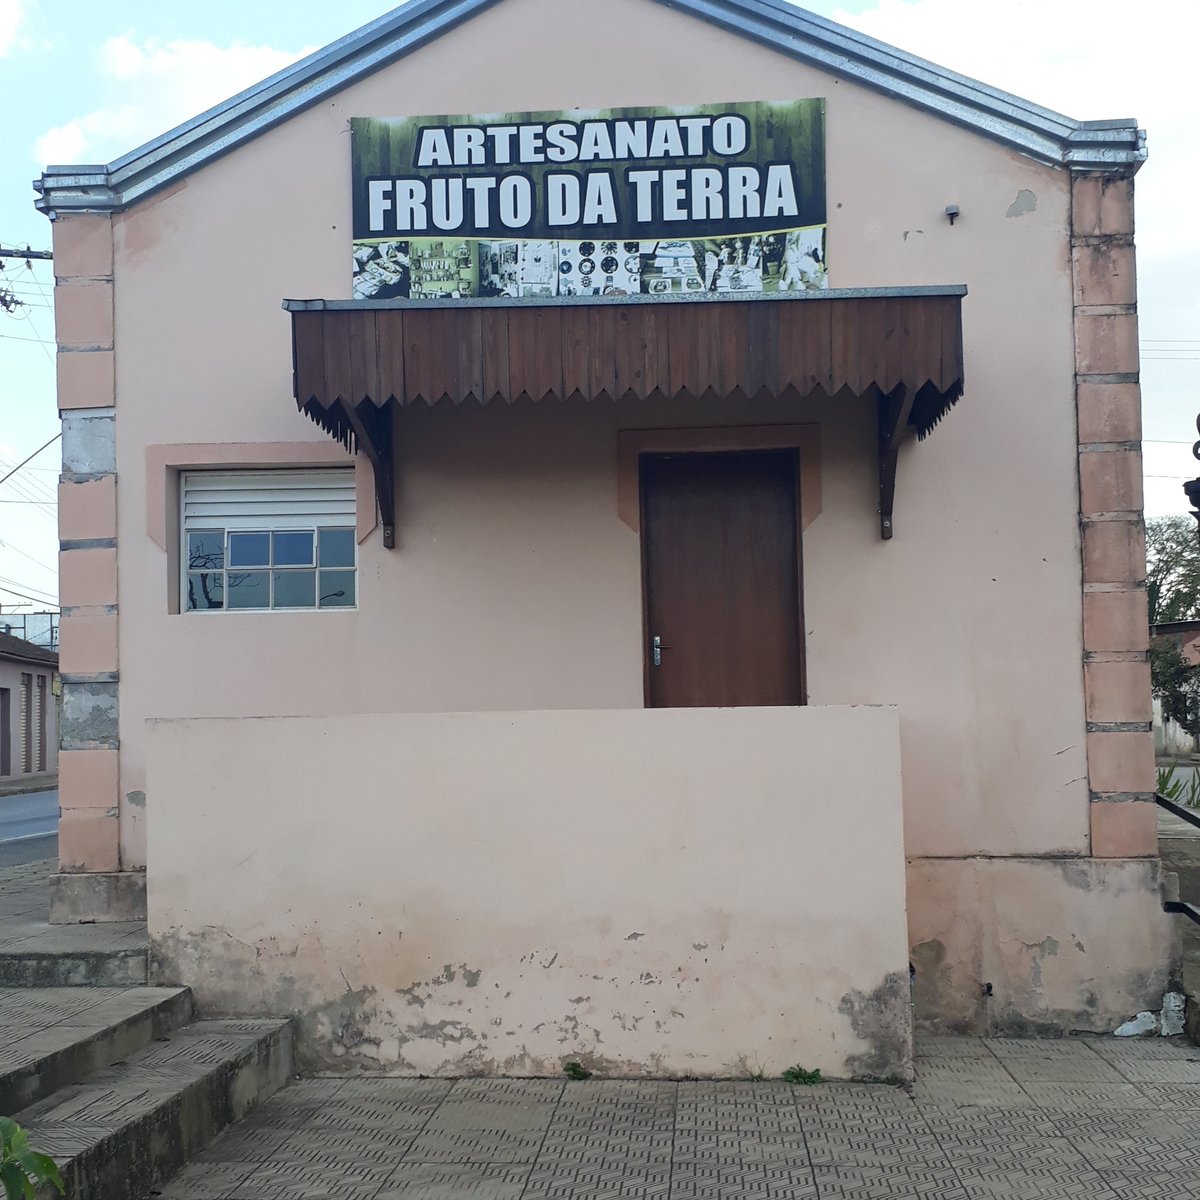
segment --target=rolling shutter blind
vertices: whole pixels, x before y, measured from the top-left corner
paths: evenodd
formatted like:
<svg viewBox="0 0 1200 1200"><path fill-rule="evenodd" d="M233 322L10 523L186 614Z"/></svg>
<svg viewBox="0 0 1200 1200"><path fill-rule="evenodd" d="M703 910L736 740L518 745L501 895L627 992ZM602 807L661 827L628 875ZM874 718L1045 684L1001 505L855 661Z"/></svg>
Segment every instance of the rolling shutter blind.
<svg viewBox="0 0 1200 1200"><path fill-rule="evenodd" d="M300 529L355 525L356 498L354 468L310 471L260 470L249 472L190 472L183 475L181 504L183 532L220 528L225 530Z"/></svg>

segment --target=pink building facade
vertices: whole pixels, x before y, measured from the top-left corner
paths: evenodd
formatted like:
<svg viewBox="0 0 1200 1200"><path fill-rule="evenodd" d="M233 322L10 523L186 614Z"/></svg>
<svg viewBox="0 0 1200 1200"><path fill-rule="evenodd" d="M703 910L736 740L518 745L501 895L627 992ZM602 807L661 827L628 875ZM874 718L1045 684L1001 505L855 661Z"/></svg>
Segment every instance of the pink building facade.
<svg viewBox="0 0 1200 1200"><path fill-rule="evenodd" d="M836 1076L905 1075L914 1028L1052 1033L1111 1029L1171 990L1175 949L1157 852L1144 575L1132 189L1145 146L1134 121L1076 122L768 0L610 0L603 16L681 64L658 72L632 59L587 79L554 53L525 70L525 48L590 19L584 0L444 4L414 2L103 169L50 167L38 203L53 221L64 465L62 511L63 814L54 910L61 920L126 917L145 894L159 980L189 984L212 1012L296 1012L314 1063L409 1073L557 1073L568 1058L627 1074L738 1075L802 1062ZM598 189L591 234L546 146L599 135L604 121L635 161L612 168L643 225L612 222ZM499 234L451 188L437 172L520 207L524 173L563 209L556 235ZM394 149L420 129L447 130L447 159ZM493 129L513 127L512 141L537 167L506 163Z"/></svg>

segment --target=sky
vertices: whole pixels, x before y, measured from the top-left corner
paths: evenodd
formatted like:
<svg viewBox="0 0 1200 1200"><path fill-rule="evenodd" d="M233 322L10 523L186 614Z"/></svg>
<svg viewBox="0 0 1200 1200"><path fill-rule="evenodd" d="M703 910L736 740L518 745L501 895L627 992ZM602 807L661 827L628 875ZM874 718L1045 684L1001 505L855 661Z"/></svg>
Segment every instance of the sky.
<svg viewBox="0 0 1200 1200"><path fill-rule="evenodd" d="M1191 453L1200 389L1200 227L1191 212L1200 187L1200 105L1191 84L1200 16L1198 0L1148 0L1134 8L1121 0L811 0L804 7L916 54L1079 119L1136 118L1149 134L1150 158L1137 177L1138 254L1147 516L1185 512L1181 482L1200 473ZM50 249L49 222L34 209L31 182L48 163L105 163L387 11L387 0L214 0L198 5L138 0L0 0L0 77L5 83L0 162L0 248ZM0 476L56 435L51 264L2 260L1 278L25 303L15 314L0 313ZM55 496L60 454L56 442L0 487L0 611L44 610L57 594Z"/></svg>

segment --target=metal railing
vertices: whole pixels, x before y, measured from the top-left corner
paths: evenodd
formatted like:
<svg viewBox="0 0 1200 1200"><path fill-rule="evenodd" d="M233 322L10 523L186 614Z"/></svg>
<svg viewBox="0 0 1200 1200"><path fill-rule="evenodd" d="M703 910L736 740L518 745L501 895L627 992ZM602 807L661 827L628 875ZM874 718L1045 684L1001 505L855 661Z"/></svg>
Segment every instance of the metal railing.
<svg viewBox="0 0 1200 1200"><path fill-rule="evenodd" d="M1174 815L1197 827L1200 827L1200 810L1187 808L1161 794L1155 793L1155 800L1158 805Z"/></svg>
<svg viewBox="0 0 1200 1200"><path fill-rule="evenodd" d="M1175 802L1156 792L1155 801L1160 807L1175 816L1195 826L1200 828L1200 810L1190 809ZM1200 905L1189 902L1169 900L1163 902L1164 912L1183 915L1200 925Z"/></svg>

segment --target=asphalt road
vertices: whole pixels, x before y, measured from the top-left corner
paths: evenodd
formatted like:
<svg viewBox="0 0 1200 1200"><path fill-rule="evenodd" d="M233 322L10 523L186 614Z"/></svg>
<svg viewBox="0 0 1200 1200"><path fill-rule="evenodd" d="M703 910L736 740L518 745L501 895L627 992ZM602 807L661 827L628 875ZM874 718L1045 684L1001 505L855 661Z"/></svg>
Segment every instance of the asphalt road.
<svg viewBox="0 0 1200 1200"><path fill-rule="evenodd" d="M0 797L0 865L12 865L55 857L57 853L58 793L56 789L19 795Z"/></svg>

